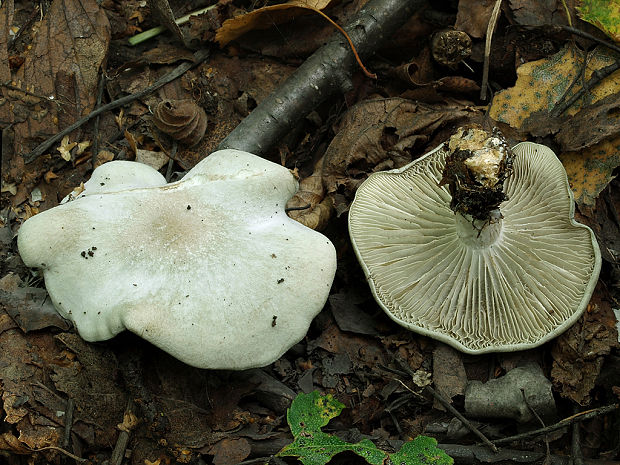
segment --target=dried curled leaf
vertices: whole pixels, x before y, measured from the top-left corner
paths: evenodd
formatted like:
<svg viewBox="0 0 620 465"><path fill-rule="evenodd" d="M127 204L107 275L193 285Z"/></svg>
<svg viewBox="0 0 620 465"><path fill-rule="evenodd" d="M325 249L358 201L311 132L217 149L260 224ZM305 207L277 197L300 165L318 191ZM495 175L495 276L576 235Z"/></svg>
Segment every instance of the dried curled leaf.
<svg viewBox="0 0 620 465"><path fill-rule="evenodd" d="M174 139L189 146L196 145L203 137L205 133L207 124L207 118L203 109L192 100L187 99L185 100L164 100L159 103L155 109L154 113L153 122L158 129L167 134Z"/></svg>
<svg viewBox="0 0 620 465"><path fill-rule="evenodd" d="M325 198L325 190L323 186L322 177L323 157L315 164L313 173L308 177L300 181L298 192L287 202L286 208L289 209L288 214L289 217L310 228L319 231L323 230L326 226L332 214L332 202L330 197Z"/></svg>

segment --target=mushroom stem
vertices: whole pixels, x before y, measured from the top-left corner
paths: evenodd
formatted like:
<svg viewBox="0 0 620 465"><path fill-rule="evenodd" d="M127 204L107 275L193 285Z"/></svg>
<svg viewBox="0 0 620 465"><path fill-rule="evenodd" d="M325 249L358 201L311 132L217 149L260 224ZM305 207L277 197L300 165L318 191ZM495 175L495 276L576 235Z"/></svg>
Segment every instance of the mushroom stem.
<svg viewBox="0 0 620 465"><path fill-rule="evenodd" d="M492 246L500 237L502 232L503 220L501 217L496 219L480 220L474 218L470 215L460 213L456 213L455 217L456 225L456 233L462 243L467 246L474 249L483 249Z"/></svg>

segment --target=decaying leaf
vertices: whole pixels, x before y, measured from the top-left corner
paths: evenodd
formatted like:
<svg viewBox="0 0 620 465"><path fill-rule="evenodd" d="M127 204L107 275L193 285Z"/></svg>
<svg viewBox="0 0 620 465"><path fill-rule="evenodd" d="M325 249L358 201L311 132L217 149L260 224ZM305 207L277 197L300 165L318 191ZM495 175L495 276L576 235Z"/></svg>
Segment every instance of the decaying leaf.
<svg viewBox="0 0 620 465"><path fill-rule="evenodd" d="M325 196L325 191L322 180L323 162L324 158L321 158L315 165L313 173L308 177L300 181L298 192L287 202L286 209L300 209L298 210L288 210L288 216L310 228L320 231L326 227L332 213L332 205L331 198Z"/></svg>
<svg viewBox="0 0 620 465"><path fill-rule="evenodd" d="M338 215L346 211L357 187L373 172L402 167L411 161L414 154L419 152L431 138L436 130L447 124L471 114L465 110L447 107L432 107L401 98L390 98L364 101L351 108L342 119L339 130L326 151L323 167L323 184L327 193L334 198L334 204Z"/></svg>
<svg viewBox="0 0 620 465"><path fill-rule="evenodd" d="M77 142L70 142L68 134L62 140L57 150L65 161L71 161L71 155L70 151L77 145Z"/></svg>
<svg viewBox="0 0 620 465"><path fill-rule="evenodd" d="M56 388L75 401L76 411L72 430L80 436L88 440L90 444L95 444L105 447L115 442L117 434L116 425L123 420L127 394L122 390L119 382L118 363L112 352L106 348L87 343L74 333L62 333L53 338L58 342L58 346L65 349L64 363L59 363L51 366L49 375ZM60 362L61 357L57 356Z"/></svg>
<svg viewBox="0 0 620 465"><path fill-rule="evenodd" d="M16 153L20 153L41 139L55 134L91 111L96 101L99 68L107 54L110 37L110 26L104 11L95 0L54 0L49 8L32 45L26 54L24 63L12 77L13 81L28 94L16 91L5 94L10 103L0 110L0 122L13 123L15 137L14 144ZM11 107L12 113L2 114ZM34 98L32 94L42 96Z"/></svg>
<svg viewBox="0 0 620 465"><path fill-rule="evenodd" d="M336 454L346 451L354 452L370 464L377 465L388 463L396 463L402 465L421 465L426 464L449 465L454 462L447 454L437 447L437 441L432 438L420 436L404 444L398 452L388 453L378 449L368 438L356 443L349 443L335 436L324 433L321 429L333 418L339 415L345 406L330 395L321 396L317 390L309 394L300 394L296 397L287 413L287 420L295 441L281 450L277 455L285 457L297 457L305 465L326 465Z"/></svg>
<svg viewBox="0 0 620 465"><path fill-rule="evenodd" d="M591 400L590 394L594 386L604 361L605 355L609 354L612 348L618 347L618 333L615 325L616 321L610 303L611 299L605 297L603 287L599 285L592 298L591 302L582 318L565 333L556 340L552 350L553 364L551 375L555 388L562 396L582 405L588 405Z"/></svg>
<svg viewBox="0 0 620 465"><path fill-rule="evenodd" d="M176 38L182 42L186 42L183 34L175 20L174 14L171 9L168 0L149 0L148 3L151 11L160 23L170 31L171 31Z"/></svg>
<svg viewBox="0 0 620 465"><path fill-rule="evenodd" d="M333 0L291 0L285 3L263 7L245 14L226 20L221 27L216 33L216 40L219 44L222 47L231 41L250 31L258 29L264 29L289 21L294 18L303 14L307 14L315 10L322 10L328 6Z"/></svg>
<svg viewBox="0 0 620 465"><path fill-rule="evenodd" d="M575 102L566 112L564 118L553 118L548 115L563 99L567 99L582 88L581 75L585 64L584 79L590 79L595 71L615 63L617 57L601 48L596 49L586 55L570 44L556 54L548 58L524 64L517 69L518 78L514 87L498 93L493 100L489 113L492 119L508 124L514 128L530 131L538 135L557 134L558 143L566 149L558 155L565 167L578 204L591 206L598 195L612 179L612 172L620 163L620 135L617 130L615 111L617 105L610 96L620 93L620 70L613 73ZM571 117L581 121L579 131L571 131L572 125L566 121ZM600 101L600 107L591 107ZM602 126L599 132L597 122Z"/></svg>
<svg viewBox="0 0 620 465"><path fill-rule="evenodd" d="M70 323L63 319L54 308L44 288L30 287L25 285L18 276L12 273L8 273L7 275L0 279L0 305L11 317L20 328L25 332L37 330L52 326L65 330L69 329Z"/></svg>
<svg viewBox="0 0 620 465"><path fill-rule="evenodd" d="M214 456L213 461L213 465L234 465L246 459L251 451L251 447L248 441L243 438L225 438L214 445L209 449L208 453Z"/></svg>

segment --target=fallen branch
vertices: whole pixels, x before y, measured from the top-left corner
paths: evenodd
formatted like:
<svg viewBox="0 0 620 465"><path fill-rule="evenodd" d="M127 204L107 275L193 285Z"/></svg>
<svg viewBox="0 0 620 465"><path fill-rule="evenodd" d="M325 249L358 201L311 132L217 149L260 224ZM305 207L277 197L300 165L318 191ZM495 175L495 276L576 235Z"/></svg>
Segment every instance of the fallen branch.
<svg viewBox="0 0 620 465"><path fill-rule="evenodd" d="M288 79L266 98L219 144L218 149L230 148L247 151L259 155L264 154L295 126L304 117L320 104L332 96L352 89L351 75L357 63L351 48L345 41L340 33L335 33L328 42L305 61ZM426 4L426 0L370 0L355 16L345 28L359 54L363 58L370 56L416 11Z"/></svg>
<svg viewBox="0 0 620 465"><path fill-rule="evenodd" d="M613 412L619 408L618 403L581 412L561 420L553 425L512 436L491 441L496 445L526 439L544 434L564 428L574 423L584 421L599 416L608 414Z"/></svg>

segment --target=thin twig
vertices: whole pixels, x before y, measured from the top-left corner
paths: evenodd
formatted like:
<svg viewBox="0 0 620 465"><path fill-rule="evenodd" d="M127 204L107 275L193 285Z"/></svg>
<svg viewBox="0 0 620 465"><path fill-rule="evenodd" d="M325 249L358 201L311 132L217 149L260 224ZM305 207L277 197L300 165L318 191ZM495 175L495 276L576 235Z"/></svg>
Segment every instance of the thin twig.
<svg viewBox="0 0 620 465"><path fill-rule="evenodd" d="M325 19L339 31L345 38L347 40L350 47L358 64L366 76L372 79L377 79L377 75L371 72L365 67L360 58L357 51L355 46L352 41L350 37L344 29L334 21L326 14L321 11L320 10L310 6L305 6L316 13L320 15Z"/></svg>
<svg viewBox="0 0 620 465"><path fill-rule="evenodd" d="M7 89L22 93L26 95L40 99L49 103L52 103L59 107L61 106L61 102L51 97L29 91L13 85L10 80L2 84L2 87L5 87Z"/></svg>
<svg viewBox="0 0 620 465"><path fill-rule="evenodd" d="M486 100L487 96L486 94L487 90L490 61L490 57L492 38L499 16L502 0L496 0L488 25L486 35L483 71L483 75L481 85L481 91L480 96L481 100Z"/></svg>
<svg viewBox="0 0 620 465"><path fill-rule="evenodd" d="M30 163L40 156L65 136L97 116L103 113L123 106L147 95L157 90L166 84L173 81L191 69L203 62L209 55L209 50L201 50L194 53L194 62L187 62L183 63L170 72L160 78L152 85L136 93L122 97L96 109L86 116L75 122L57 134L51 137L39 145L31 152L24 156L25 163Z"/></svg>
<svg viewBox="0 0 620 465"><path fill-rule="evenodd" d="M593 35L579 29L573 27L567 26L560 26L562 30L563 30L572 34L580 36L589 40L591 40L610 49L620 53L620 47L612 42L601 39Z"/></svg>
<svg viewBox="0 0 620 465"><path fill-rule="evenodd" d="M544 429L546 426L543 420L529 402L525 393L525 388L520 388L524 402L530 411L539 422ZM548 435L544 434L544 440L546 447L546 456L545 463L549 463L551 456L550 446L549 442Z"/></svg>
<svg viewBox="0 0 620 465"><path fill-rule="evenodd" d="M167 183L168 182L169 184L172 174L173 170L174 160L176 156L178 148L178 144L176 140L175 139L169 155L169 159L166 173L165 178Z"/></svg>
<svg viewBox="0 0 620 465"><path fill-rule="evenodd" d="M558 430L566 427L574 423L584 421L599 416L608 414L613 412L619 408L620 404L612 404L610 405L593 409L576 414L561 420L553 425L508 437L491 441L497 445L530 438Z"/></svg>
<svg viewBox="0 0 620 465"><path fill-rule="evenodd" d="M48 446L38 449L28 449L34 452L42 452L48 450L52 450L57 451L67 456L80 463L88 462L87 461L87 459L82 458L76 455L75 455L68 451L59 447L53 446Z"/></svg>
<svg viewBox="0 0 620 465"><path fill-rule="evenodd" d="M580 440L580 424L577 422L573 423L571 428L572 432L571 445L571 457L573 465L583 465L584 463L581 447ZM575 406L575 410L578 408Z"/></svg>
<svg viewBox="0 0 620 465"><path fill-rule="evenodd" d="M494 452L498 452L496 445L488 439L485 435L460 413L457 409L453 407L451 403L431 387L427 385L424 389L426 390L438 401L453 415L459 420L486 445ZM399 357L395 355L395 360L398 362L402 369L406 371L409 375L413 377L414 373L407 363Z"/></svg>
<svg viewBox="0 0 620 465"><path fill-rule="evenodd" d="M67 401L65 411L65 425L63 437L63 444L62 442L64 448L68 448L70 446L71 438L71 433L73 421L73 415L75 407L75 401L70 397Z"/></svg>
<svg viewBox="0 0 620 465"><path fill-rule="evenodd" d="M95 167L96 161L99 150L99 135L100 115L97 115L95 118L93 134L93 139L92 158L91 162L93 170ZM100 78L98 86L97 99L96 106L97 108L101 106L102 99L104 88L105 78L106 80L105 73L102 72Z"/></svg>
<svg viewBox="0 0 620 465"><path fill-rule="evenodd" d="M583 86L569 99L561 105L557 107L551 112L552 116L560 116L588 91L589 91L607 77L612 74L620 68L620 61L616 61L615 63L593 72L592 76L589 81L584 82Z"/></svg>
<svg viewBox="0 0 620 465"><path fill-rule="evenodd" d="M432 388L429 385L424 388L431 393L448 411L458 419L487 446L494 452L497 453L498 451L496 445L492 442L476 427L459 412L453 407L451 403Z"/></svg>
<svg viewBox="0 0 620 465"><path fill-rule="evenodd" d="M130 436L129 429L121 429L116 443L113 451L110 458L110 465L120 465L125 455ZM133 401L129 398L124 414L124 418L129 415L133 415L133 410L135 409Z"/></svg>

